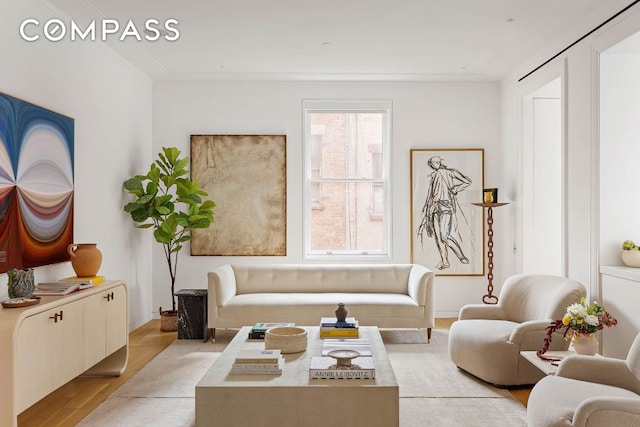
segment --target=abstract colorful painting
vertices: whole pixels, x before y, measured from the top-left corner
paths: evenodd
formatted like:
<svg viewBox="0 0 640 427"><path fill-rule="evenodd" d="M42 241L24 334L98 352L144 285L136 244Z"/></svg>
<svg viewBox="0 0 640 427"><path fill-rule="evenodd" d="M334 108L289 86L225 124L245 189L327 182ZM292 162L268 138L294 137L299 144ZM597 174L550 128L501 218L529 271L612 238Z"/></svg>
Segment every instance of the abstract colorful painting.
<svg viewBox="0 0 640 427"><path fill-rule="evenodd" d="M0 273L16 268L21 269L68 261L67 247L73 240L74 164L74 120L70 118L7 95L0 93Z"/></svg>

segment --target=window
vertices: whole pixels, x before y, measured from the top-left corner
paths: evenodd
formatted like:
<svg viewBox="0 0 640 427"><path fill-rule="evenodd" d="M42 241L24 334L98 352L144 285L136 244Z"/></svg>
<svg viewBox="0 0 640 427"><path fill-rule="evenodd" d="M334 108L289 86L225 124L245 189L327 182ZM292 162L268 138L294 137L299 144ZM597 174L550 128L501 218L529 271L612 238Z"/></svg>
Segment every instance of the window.
<svg viewBox="0 0 640 427"><path fill-rule="evenodd" d="M305 185L304 203L305 245L306 257L338 257L357 256L390 257L390 215L388 178L389 160L391 101L319 101L304 101Z"/></svg>

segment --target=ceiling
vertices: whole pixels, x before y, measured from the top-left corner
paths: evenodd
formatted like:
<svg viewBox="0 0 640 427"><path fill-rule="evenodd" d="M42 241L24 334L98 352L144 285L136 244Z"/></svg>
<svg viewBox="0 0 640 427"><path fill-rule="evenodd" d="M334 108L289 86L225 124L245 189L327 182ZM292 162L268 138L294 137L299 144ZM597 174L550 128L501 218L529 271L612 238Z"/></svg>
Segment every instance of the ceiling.
<svg viewBox="0 0 640 427"><path fill-rule="evenodd" d="M140 41L131 36L120 42L118 34L109 37L108 42L112 49L155 79L232 80L266 79L271 80L464 80L497 81L558 39L572 42L629 4L633 0L395 0L327 0L321 1L289 0L48 0L51 5L81 25L93 20L116 19L123 27L132 19L144 40ZM171 18L178 20L179 39L172 42L163 39L149 41L144 39L144 22L151 17L162 23Z"/></svg>

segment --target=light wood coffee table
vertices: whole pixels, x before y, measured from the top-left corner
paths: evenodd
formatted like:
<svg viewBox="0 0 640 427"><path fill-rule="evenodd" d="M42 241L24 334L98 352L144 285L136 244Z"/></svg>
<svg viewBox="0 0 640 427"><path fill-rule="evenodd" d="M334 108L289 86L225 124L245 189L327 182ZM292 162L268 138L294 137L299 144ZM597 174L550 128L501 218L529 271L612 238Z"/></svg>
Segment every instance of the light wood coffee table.
<svg viewBox="0 0 640 427"><path fill-rule="evenodd" d="M310 380L308 371L311 356L320 356L322 347L318 327L304 327L308 333L308 343L306 352L285 355L285 364L282 375L229 375L235 357L240 349L264 349L264 341L247 339L251 326L241 329L235 337L195 387L196 426L207 426L324 427L333 425L356 426L399 426L399 391L397 382L377 327L360 327L360 338L368 338L371 344L377 378L369 380L355 379Z"/></svg>

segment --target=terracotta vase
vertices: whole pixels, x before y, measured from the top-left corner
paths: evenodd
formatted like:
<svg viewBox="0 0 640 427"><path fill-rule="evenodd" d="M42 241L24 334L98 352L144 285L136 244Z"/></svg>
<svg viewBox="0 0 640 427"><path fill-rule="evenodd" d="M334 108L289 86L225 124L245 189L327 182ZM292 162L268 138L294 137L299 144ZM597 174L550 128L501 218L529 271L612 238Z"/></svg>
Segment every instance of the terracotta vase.
<svg viewBox="0 0 640 427"><path fill-rule="evenodd" d="M598 353L599 347L599 343L595 336L589 335L591 336L580 336L573 339L573 346L576 353L580 355L588 355L592 356Z"/></svg>
<svg viewBox="0 0 640 427"><path fill-rule="evenodd" d="M101 264L102 258L102 254L95 243L84 243L80 244L72 244L68 245L67 250L71 258L71 263L75 272L78 277L89 277L96 276Z"/></svg>

